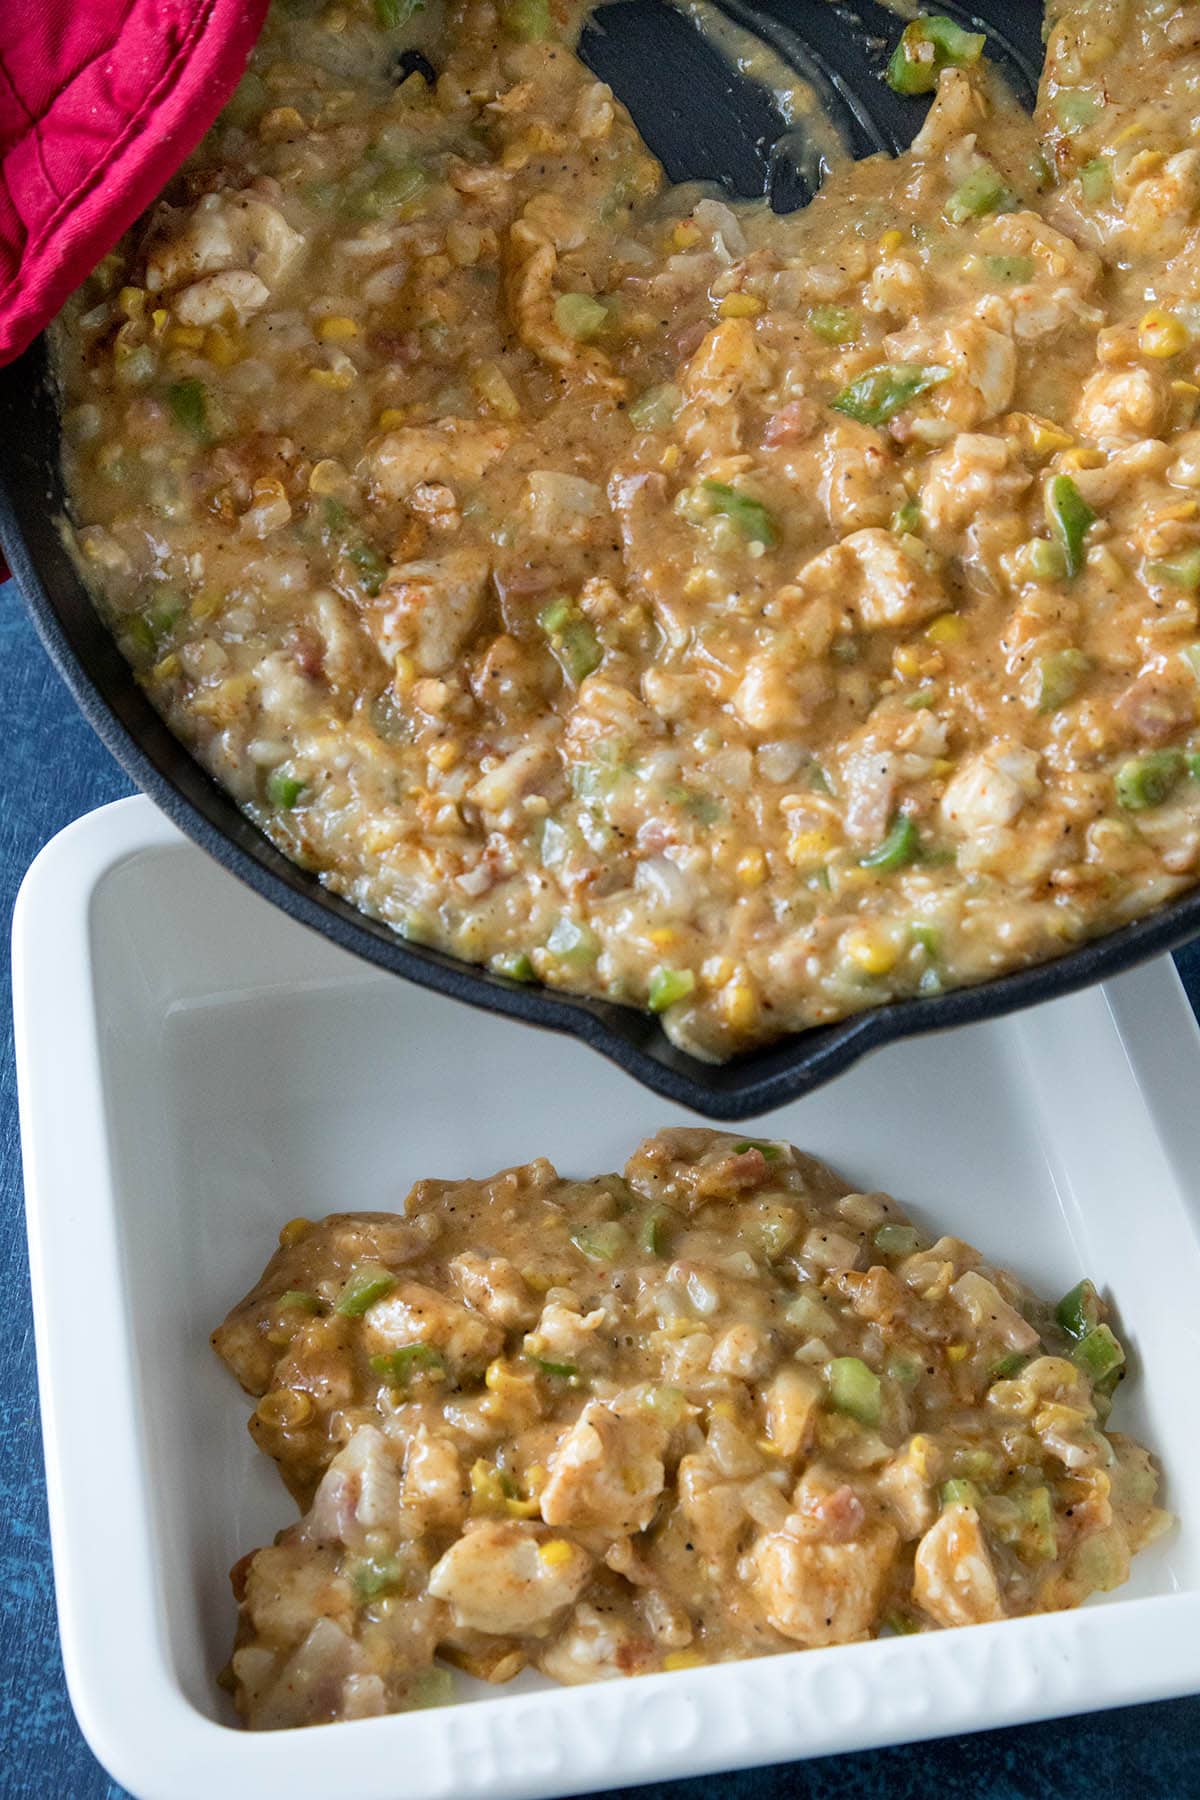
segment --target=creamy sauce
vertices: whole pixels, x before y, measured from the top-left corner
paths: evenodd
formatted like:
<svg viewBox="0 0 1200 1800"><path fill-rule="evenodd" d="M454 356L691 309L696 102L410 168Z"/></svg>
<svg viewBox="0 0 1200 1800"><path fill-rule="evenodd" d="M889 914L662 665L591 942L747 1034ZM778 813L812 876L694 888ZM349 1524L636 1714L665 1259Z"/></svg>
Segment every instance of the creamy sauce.
<svg viewBox="0 0 1200 1800"><path fill-rule="evenodd" d="M1200 309L1200 151L1194 145L1197 15L1157 0L1077 0L1054 20L1036 119L1024 118L983 64L948 68L912 152L836 168L811 207L789 218L667 185L626 115L569 50L574 21L543 0L432 9L384 33L367 1L273 11L240 94L149 220L97 274L59 332L67 464L80 565L155 705L276 844L395 930L516 978L654 1008L677 1043L714 1059L893 998L937 991L1046 959L1193 886L1200 854ZM704 16L729 51L809 122L812 102L763 50ZM426 69L397 82L397 52L420 45Z"/></svg>
<svg viewBox="0 0 1200 1800"><path fill-rule="evenodd" d="M789 1147L683 1128L642 1143L621 1175L567 1182L544 1159L479 1182L419 1182L401 1218L369 1213L290 1223L263 1278L214 1335L215 1347L257 1402L250 1429L303 1507L303 1516L233 1571L241 1617L228 1679L244 1721L260 1729L363 1716L452 1698L449 1664L496 1683L529 1666L568 1684L1071 1607L1127 1578L1131 1554L1167 1527L1148 1453L1104 1426L1123 1353L1087 1283L1054 1313L959 1239L921 1234L886 1195L854 1193L825 1166Z"/></svg>

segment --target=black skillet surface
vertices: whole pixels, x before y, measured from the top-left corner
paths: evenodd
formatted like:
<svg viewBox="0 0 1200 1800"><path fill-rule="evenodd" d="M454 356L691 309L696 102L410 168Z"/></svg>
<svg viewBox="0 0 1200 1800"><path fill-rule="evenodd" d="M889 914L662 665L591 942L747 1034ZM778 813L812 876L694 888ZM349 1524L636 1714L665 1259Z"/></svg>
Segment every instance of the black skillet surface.
<svg viewBox="0 0 1200 1800"><path fill-rule="evenodd" d="M1042 966L941 996L907 1000L797 1035L718 1067L707 1065L671 1046L654 1017L610 1003L521 986L426 947L407 944L336 897L281 855L208 777L159 720L94 611L53 524L65 505L59 469L59 425L41 341L0 375L0 540L43 641L86 716L128 773L187 835L287 914L383 968L459 1000L580 1038L659 1094L715 1119L743 1120L805 1093L886 1042L1008 1012L1085 986L1180 944L1200 931L1200 892L1170 903L1145 920ZM783 124L768 96L731 70L678 12L660 0L615 0L583 34L584 59L627 103L649 144L675 179L710 177L745 196L768 193L778 211L809 197L820 173L817 159L772 154ZM895 16L867 0L852 9L836 0L775 0L756 8L725 0L728 16L755 29L819 89L853 154L904 148L924 117L926 101L898 98L882 82L882 71L901 26ZM1041 54L1039 8L1019 0L981 0L972 8L944 5L963 24L987 31L990 48L1021 96L1031 101Z"/></svg>

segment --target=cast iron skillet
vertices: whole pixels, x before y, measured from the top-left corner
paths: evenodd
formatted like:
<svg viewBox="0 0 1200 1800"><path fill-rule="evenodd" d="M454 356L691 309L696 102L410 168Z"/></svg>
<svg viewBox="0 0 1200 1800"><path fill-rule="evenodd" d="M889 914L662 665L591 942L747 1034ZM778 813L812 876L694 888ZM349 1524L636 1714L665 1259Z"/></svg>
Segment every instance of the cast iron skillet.
<svg viewBox="0 0 1200 1800"><path fill-rule="evenodd" d="M255 890L332 941L411 981L479 1007L580 1038L660 1095L715 1119L745 1119L814 1089L869 1051L894 1040L994 1016L1081 988L1176 946L1200 932L1200 890L1165 905L1152 916L1041 966L940 996L909 999L790 1037L715 1067L675 1049L652 1016L613 1003L522 986L429 948L408 944L328 891L283 856L203 771L160 720L98 617L61 543L55 521L66 508L59 469L59 425L42 341L0 375L0 540L44 644L86 716L119 762L181 830ZM583 35L584 58L623 98L673 178L712 175L740 194L769 193L778 211L809 198L821 174L815 157L772 152L783 124L760 89L741 80L663 0L616 0ZM753 25L818 86L853 153L904 147L921 121L925 104L892 95L879 78L899 21L869 0L773 0L752 10L740 0L725 0L727 12ZM1040 57L1040 10L1025 0L977 0L969 10L941 0L938 8L983 26L1021 96L1031 99Z"/></svg>

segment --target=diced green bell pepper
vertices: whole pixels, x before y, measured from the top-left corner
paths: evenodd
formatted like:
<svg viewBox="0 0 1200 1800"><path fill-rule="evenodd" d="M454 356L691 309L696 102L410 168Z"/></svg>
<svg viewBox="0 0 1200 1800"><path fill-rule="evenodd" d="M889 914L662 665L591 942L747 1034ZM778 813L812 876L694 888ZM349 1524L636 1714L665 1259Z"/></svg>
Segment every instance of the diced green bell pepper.
<svg viewBox="0 0 1200 1800"><path fill-rule="evenodd" d="M915 399L948 378L950 370L940 365L921 365L898 363L880 365L861 374L830 401L831 408L861 423L876 426L886 424Z"/></svg>
<svg viewBox="0 0 1200 1800"><path fill-rule="evenodd" d="M672 383L663 383L645 390L629 407L628 416L631 423L636 429L646 431L665 431L672 423L682 403L682 395L680 389Z"/></svg>
<svg viewBox="0 0 1200 1800"><path fill-rule="evenodd" d="M672 968L661 965L654 969L650 977L648 992L648 1007L653 1012L660 1013L689 996L695 988L696 978L693 970Z"/></svg>
<svg viewBox="0 0 1200 1800"><path fill-rule="evenodd" d="M357 571L359 585L369 597L377 597L381 590L388 571L388 561L371 545L361 543L346 547L345 555Z"/></svg>
<svg viewBox="0 0 1200 1800"><path fill-rule="evenodd" d="M930 92L936 87L939 73L944 67L969 67L979 62L986 43L985 35L966 31L953 20L943 15L918 17L906 26L888 64L885 78L893 90L906 96Z"/></svg>
<svg viewBox="0 0 1200 1800"><path fill-rule="evenodd" d="M1146 572L1152 580L1179 587L1190 593L1200 592L1200 548L1193 548L1170 558L1153 561L1148 564Z"/></svg>
<svg viewBox="0 0 1200 1800"><path fill-rule="evenodd" d="M599 336L609 322L610 315L607 307L593 296L580 292L569 292L558 295L554 304L555 321L561 333L575 341L589 341Z"/></svg>
<svg viewBox="0 0 1200 1800"><path fill-rule="evenodd" d="M879 1423L881 1412L881 1384L878 1376L859 1357L843 1356L832 1359L828 1367L829 1400L834 1410L852 1417L865 1426L874 1427Z"/></svg>
<svg viewBox="0 0 1200 1800"><path fill-rule="evenodd" d="M502 21L505 31L511 36L523 42L543 42L552 35L553 25L549 0L505 0L502 10Z"/></svg>
<svg viewBox="0 0 1200 1800"><path fill-rule="evenodd" d="M374 8L378 25L384 30L395 30L407 22L418 12L424 10L424 0L374 0Z"/></svg>
<svg viewBox="0 0 1200 1800"><path fill-rule="evenodd" d="M404 1574L400 1564L393 1557L363 1557L355 1560L350 1569L351 1580L360 1601L367 1603L385 1594L394 1592L403 1584Z"/></svg>
<svg viewBox="0 0 1200 1800"><path fill-rule="evenodd" d="M1073 1358L1084 1371L1093 1384L1101 1383L1121 1369L1125 1362L1125 1354L1122 1346L1107 1324L1099 1324L1078 1342L1072 1354Z"/></svg>
<svg viewBox="0 0 1200 1800"><path fill-rule="evenodd" d="M920 1244L920 1236L914 1227L893 1223L885 1223L874 1233L873 1246L885 1255L908 1255L916 1251Z"/></svg>
<svg viewBox="0 0 1200 1800"><path fill-rule="evenodd" d="M288 811L295 807L304 793L307 785L303 780L288 774L279 767L270 771L265 782L265 791L268 802L279 811Z"/></svg>
<svg viewBox="0 0 1200 1800"><path fill-rule="evenodd" d="M768 509L759 501L726 483L706 479L701 484L702 491L707 496L712 512L729 518L746 540L771 548L778 542L779 534L777 524Z"/></svg>
<svg viewBox="0 0 1200 1800"><path fill-rule="evenodd" d="M1055 712L1074 698L1091 667L1091 659L1081 650L1071 647L1050 653L1039 659L1037 666L1038 686L1038 710L1043 713Z"/></svg>
<svg viewBox="0 0 1200 1800"><path fill-rule="evenodd" d="M377 1301L392 1291L396 1284L396 1277L389 1269L377 1263L364 1263L355 1266L348 1276L335 1310L343 1316L360 1317Z"/></svg>
<svg viewBox="0 0 1200 1800"><path fill-rule="evenodd" d="M581 1227L571 1234L570 1241L589 1261L600 1263L610 1263L618 1257L627 1244L627 1236L623 1227L615 1221L603 1221Z"/></svg>
<svg viewBox="0 0 1200 1800"><path fill-rule="evenodd" d="M654 1208L645 1216L638 1234L638 1243L640 1248L649 1254L658 1257L666 1253L673 1216L670 1211L664 1208Z"/></svg>
<svg viewBox="0 0 1200 1800"><path fill-rule="evenodd" d="M1050 529L1061 545L1066 558L1067 577L1074 578L1084 567L1086 535L1097 516L1081 495L1074 481L1068 475L1056 475L1047 483L1045 497L1046 518Z"/></svg>
<svg viewBox="0 0 1200 1800"><path fill-rule="evenodd" d="M1098 1293L1093 1283L1085 1277L1073 1287L1058 1303L1055 1310L1055 1319L1062 1330L1073 1339L1081 1340L1100 1323L1101 1305Z"/></svg>
<svg viewBox="0 0 1200 1800"><path fill-rule="evenodd" d="M565 598L558 598L539 612L539 623L547 637L551 651L569 680L576 686L598 667L603 657L603 651L591 623L574 603Z"/></svg>
<svg viewBox="0 0 1200 1800"><path fill-rule="evenodd" d="M287 1290L278 1297L277 1305L282 1310L297 1310L314 1315L321 1311L321 1303L318 1297L311 1292L302 1290Z"/></svg>
<svg viewBox="0 0 1200 1800"><path fill-rule="evenodd" d="M1027 283L1033 279L1035 272L1035 263L1031 257L1020 255L989 255L986 259L986 266L991 279L1004 284L1014 284Z"/></svg>
<svg viewBox="0 0 1200 1800"><path fill-rule="evenodd" d="M493 971L515 981L526 983L535 980L535 971L529 956L523 952L504 951L496 953L490 960L489 965Z"/></svg>
<svg viewBox="0 0 1200 1800"><path fill-rule="evenodd" d="M541 1373L552 1378L565 1380L574 1384L578 1384L579 1374L577 1366L571 1363L535 1357L529 1358Z"/></svg>
<svg viewBox="0 0 1200 1800"><path fill-rule="evenodd" d="M1149 752L1127 759L1119 768L1114 779L1115 794L1119 805L1126 810L1142 810L1158 806L1168 798L1186 771L1184 759L1179 751L1167 749Z"/></svg>
<svg viewBox="0 0 1200 1800"><path fill-rule="evenodd" d="M953 224L960 224L969 219L1015 210L1020 204L1019 197L1010 189L997 169L989 163L982 163L970 172L952 191L944 207L945 216Z"/></svg>
<svg viewBox="0 0 1200 1800"><path fill-rule="evenodd" d="M169 408L176 422L199 441L207 444L210 434L206 389L198 379L189 377L169 385L167 396Z"/></svg>
<svg viewBox="0 0 1200 1800"><path fill-rule="evenodd" d="M895 871L915 861L920 851L920 841L916 827L908 814L898 813L894 818L884 839L870 852L859 859L860 866L882 872Z"/></svg>
<svg viewBox="0 0 1200 1800"><path fill-rule="evenodd" d="M1098 157L1087 162L1079 169L1078 178L1083 196L1089 206L1098 206L1107 203L1112 195L1113 187L1112 164L1106 157Z"/></svg>
<svg viewBox="0 0 1200 1800"><path fill-rule="evenodd" d="M422 1340L400 1347L393 1351L374 1355L370 1359L370 1367L394 1389L406 1390L415 1376L421 1374L444 1376L447 1366L443 1354L433 1346Z"/></svg>
<svg viewBox="0 0 1200 1800"><path fill-rule="evenodd" d="M809 310L806 321L809 327L818 338L827 343L841 345L853 342L857 336L860 328L859 314L853 309L830 303L815 306Z"/></svg>

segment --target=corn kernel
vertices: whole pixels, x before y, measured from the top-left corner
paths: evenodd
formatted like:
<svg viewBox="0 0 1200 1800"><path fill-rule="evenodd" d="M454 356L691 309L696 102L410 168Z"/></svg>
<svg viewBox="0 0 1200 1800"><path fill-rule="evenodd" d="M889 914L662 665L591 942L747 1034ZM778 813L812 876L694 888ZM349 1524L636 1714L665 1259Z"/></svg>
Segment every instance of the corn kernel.
<svg viewBox="0 0 1200 1800"><path fill-rule="evenodd" d="M1200 503L1195 500L1185 500L1164 509L1158 516L1159 520L1168 520L1182 522L1194 520L1200 513Z"/></svg>
<svg viewBox="0 0 1200 1800"><path fill-rule="evenodd" d="M660 467L667 472L673 472L680 462L681 454L679 446L672 444L665 448L660 458Z"/></svg>
<svg viewBox="0 0 1200 1800"><path fill-rule="evenodd" d="M925 635L928 640L940 646L950 645L960 642L965 634L965 627L960 617L953 613L945 613L935 618L926 630Z"/></svg>
<svg viewBox="0 0 1200 1800"><path fill-rule="evenodd" d="M506 1498L498 1469L482 1458L477 1458L469 1471L471 1494L470 1512L474 1515L503 1511Z"/></svg>
<svg viewBox="0 0 1200 1800"><path fill-rule="evenodd" d="M945 1352L947 1361L952 1364L956 1364L964 1360L969 1355L970 1347L968 1343L954 1343L947 1346Z"/></svg>
<svg viewBox="0 0 1200 1800"><path fill-rule="evenodd" d="M879 976L890 972L898 960L899 950L888 934L878 926L862 926L849 931L844 940L845 952L861 971L872 976Z"/></svg>
<svg viewBox="0 0 1200 1800"><path fill-rule="evenodd" d="M241 350L237 338L229 331L221 326L213 326L206 331L204 342L204 350L208 360L218 367L230 367L240 359Z"/></svg>
<svg viewBox="0 0 1200 1800"><path fill-rule="evenodd" d="M916 1473L923 1476L928 1475L930 1454L932 1447L931 1441L925 1434L916 1434L910 1441L908 1454Z"/></svg>
<svg viewBox="0 0 1200 1800"><path fill-rule="evenodd" d="M542 121L538 121L529 127L525 135L525 140L531 150L539 152L552 152L564 148L564 140L561 134Z"/></svg>
<svg viewBox="0 0 1200 1800"><path fill-rule="evenodd" d="M893 653L893 666L901 676L911 679L919 675L921 667L920 653L914 644L897 646Z"/></svg>
<svg viewBox="0 0 1200 1800"><path fill-rule="evenodd" d="M177 653L171 652L155 665L150 672L151 678L157 681L165 681L175 678L181 671L180 659Z"/></svg>
<svg viewBox="0 0 1200 1800"><path fill-rule="evenodd" d="M574 1553L572 1544L566 1539L558 1538L541 1543L538 1547L538 1554L541 1561L550 1568L562 1568L571 1562Z"/></svg>
<svg viewBox="0 0 1200 1800"><path fill-rule="evenodd" d="M1061 461L1064 468L1080 470L1094 469L1104 466L1105 458L1101 452L1083 447L1077 447L1064 452Z"/></svg>
<svg viewBox="0 0 1200 1800"><path fill-rule="evenodd" d="M758 296L742 292L732 292L722 299L717 310L723 318L747 318L759 316L765 311L765 302Z"/></svg>
<svg viewBox="0 0 1200 1800"><path fill-rule="evenodd" d="M132 320L140 318L144 312L146 297L145 289L134 286L124 286L119 292L117 298L117 307L126 319Z"/></svg>
<svg viewBox="0 0 1200 1800"><path fill-rule="evenodd" d="M791 835L787 847L788 860L796 868L810 868L820 864L833 848L833 840L828 832L818 828L798 830Z"/></svg>
<svg viewBox="0 0 1200 1800"><path fill-rule="evenodd" d="M767 876L767 860L762 848L752 847L741 854L736 865L737 878L742 885L751 888L759 887Z"/></svg>
<svg viewBox="0 0 1200 1800"><path fill-rule="evenodd" d="M306 1423L313 1413L314 1407L310 1394L301 1389L281 1388L263 1396L256 1409L256 1415L263 1424L272 1429L293 1429Z"/></svg>
<svg viewBox="0 0 1200 1800"><path fill-rule="evenodd" d="M165 330L169 319L169 312L164 308L155 308L151 315L152 325L156 336L161 336Z"/></svg>
<svg viewBox="0 0 1200 1800"><path fill-rule="evenodd" d="M298 1243L313 1230L312 1221L302 1217L296 1217L284 1225L279 1234L279 1243L282 1248L289 1248Z"/></svg>
<svg viewBox="0 0 1200 1800"><path fill-rule="evenodd" d="M1173 379L1170 385L1172 393L1186 399L1194 399L1200 395L1200 387L1192 382L1181 379Z"/></svg>
<svg viewBox="0 0 1200 1800"><path fill-rule="evenodd" d="M838 895L854 889L869 888L875 886L880 878L875 870L853 863L834 868L831 872L835 891Z"/></svg>
<svg viewBox="0 0 1200 1800"><path fill-rule="evenodd" d="M168 346L172 348L197 349L203 346L206 333L202 327L177 325L172 327L167 337Z"/></svg>
<svg viewBox="0 0 1200 1800"><path fill-rule="evenodd" d="M1030 415L1027 434L1030 447L1037 455L1047 455L1070 448L1074 441L1070 434L1049 421L1034 415Z"/></svg>
<svg viewBox="0 0 1200 1800"><path fill-rule="evenodd" d="M407 414L406 409L398 407L384 408L378 419L379 428L383 430L394 430L406 424Z"/></svg>
<svg viewBox="0 0 1200 1800"><path fill-rule="evenodd" d="M323 342L342 342L356 337L359 332L358 324L351 317L343 315L330 315L319 320L316 327L316 335Z"/></svg>
<svg viewBox="0 0 1200 1800"><path fill-rule="evenodd" d="M662 1667L664 1671L677 1672L700 1667L706 1665L707 1659L699 1652L688 1650L670 1651L663 1659Z"/></svg>
<svg viewBox="0 0 1200 1800"><path fill-rule="evenodd" d="M735 965L727 956L714 956L705 959L701 966L701 976L706 985L712 988L722 987L734 977Z"/></svg>
<svg viewBox="0 0 1200 1800"><path fill-rule="evenodd" d="M402 834L401 829L394 824L382 824L376 823L367 828L363 835L364 846L370 855L384 855L398 843Z"/></svg>
<svg viewBox="0 0 1200 1800"><path fill-rule="evenodd" d="M691 218L677 222L671 233L671 245L678 250L684 250L695 247L701 241L703 234L701 229Z"/></svg>
<svg viewBox="0 0 1200 1800"><path fill-rule="evenodd" d="M318 384L330 389L344 390L351 386L355 378L355 371L349 368L333 368L311 367L308 371L309 378Z"/></svg>
<svg viewBox="0 0 1200 1800"><path fill-rule="evenodd" d="M757 1022L759 1009L757 996L753 988L745 980L736 980L725 985L720 991L720 1005L722 1014L728 1027L734 1032L750 1032Z"/></svg>
<svg viewBox="0 0 1200 1800"><path fill-rule="evenodd" d="M519 399L503 371L495 362L485 361L474 370L471 376L472 385L480 399L497 415L506 418L518 418L521 410Z"/></svg>
<svg viewBox="0 0 1200 1800"><path fill-rule="evenodd" d="M882 254L889 255L901 247L904 240L902 232L898 229L892 228L885 232L879 240L879 249Z"/></svg>
<svg viewBox="0 0 1200 1800"><path fill-rule="evenodd" d="M675 947L681 940L681 935L676 928L663 926L652 929L647 934L650 942L660 949L669 949Z"/></svg>
<svg viewBox="0 0 1200 1800"><path fill-rule="evenodd" d="M307 129L303 117L294 107L282 106L270 110L261 117L258 126L258 137L265 142L278 141L285 138L304 135Z"/></svg>
<svg viewBox="0 0 1200 1800"><path fill-rule="evenodd" d="M324 458L314 464L309 476L308 485L310 491L319 496L331 496L344 493L348 483L348 475L342 464L334 459Z"/></svg>
<svg viewBox="0 0 1200 1800"><path fill-rule="evenodd" d="M1154 307L1142 316L1138 328L1139 347L1144 355L1158 359L1165 359L1179 354L1188 347L1190 336L1182 321L1173 314Z"/></svg>

